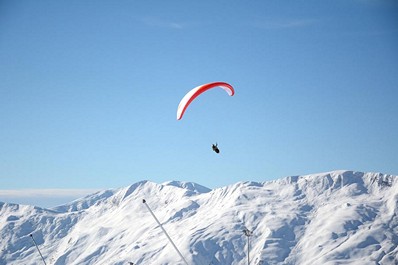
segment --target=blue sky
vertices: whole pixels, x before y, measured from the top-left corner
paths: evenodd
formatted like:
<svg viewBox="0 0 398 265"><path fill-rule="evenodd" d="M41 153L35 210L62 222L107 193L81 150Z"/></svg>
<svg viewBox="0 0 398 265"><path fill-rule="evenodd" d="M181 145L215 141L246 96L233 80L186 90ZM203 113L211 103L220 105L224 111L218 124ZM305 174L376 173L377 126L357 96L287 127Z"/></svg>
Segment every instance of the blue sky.
<svg viewBox="0 0 398 265"><path fill-rule="evenodd" d="M22 191L36 189L54 189L85 190L123 187L145 179L160 183L169 180L191 181L213 188L245 180L266 181L286 176L306 174L342 169L379 172L398 175L398 14L398 3L394 1L357 0L353 1L13 1L2 0L0 6L0 190ZM198 85L215 81L225 81L235 86L235 97L228 97L222 89L209 91L194 102L179 122L175 119L178 103L185 93ZM222 154L212 153L211 146L216 141ZM0 191L0 201L5 198Z"/></svg>

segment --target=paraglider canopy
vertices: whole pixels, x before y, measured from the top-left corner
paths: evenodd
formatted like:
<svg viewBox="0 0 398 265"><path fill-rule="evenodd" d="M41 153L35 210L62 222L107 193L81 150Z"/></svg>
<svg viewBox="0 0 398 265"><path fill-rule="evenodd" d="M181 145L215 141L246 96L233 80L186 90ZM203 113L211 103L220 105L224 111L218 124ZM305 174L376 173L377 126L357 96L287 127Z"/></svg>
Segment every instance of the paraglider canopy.
<svg viewBox="0 0 398 265"><path fill-rule="evenodd" d="M201 85L195 88L190 91L183 97L178 106L177 113L177 120L180 120L183 116L187 108L194 99L201 94L206 91L213 88L220 87L224 89L228 94L229 96L233 96L235 92L234 93L234 89L230 84L223 82L213 82L207 84Z"/></svg>

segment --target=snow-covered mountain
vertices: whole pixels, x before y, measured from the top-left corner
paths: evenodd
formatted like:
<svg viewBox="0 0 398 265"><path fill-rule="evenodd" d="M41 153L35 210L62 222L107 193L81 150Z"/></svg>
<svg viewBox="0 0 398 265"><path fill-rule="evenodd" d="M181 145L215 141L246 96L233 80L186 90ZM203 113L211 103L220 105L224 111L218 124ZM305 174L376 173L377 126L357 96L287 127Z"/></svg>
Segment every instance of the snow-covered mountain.
<svg viewBox="0 0 398 265"><path fill-rule="evenodd" d="M32 240L31 233L47 264L94 264L99 265L120 264L185 264L166 237L145 205L143 199L162 224L188 263L193 265L224 264L247 264L248 238L243 231L247 229L254 233L250 237L250 260L252 264L398 264L398 177L376 173L366 173L347 171L335 171L327 173L290 177L262 183L244 182L212 190L196 184L176 181L159 184L143 181L122 189L107 190L53 209L46 209L23 205L0 203L0 265L44 264Z"/></svg>

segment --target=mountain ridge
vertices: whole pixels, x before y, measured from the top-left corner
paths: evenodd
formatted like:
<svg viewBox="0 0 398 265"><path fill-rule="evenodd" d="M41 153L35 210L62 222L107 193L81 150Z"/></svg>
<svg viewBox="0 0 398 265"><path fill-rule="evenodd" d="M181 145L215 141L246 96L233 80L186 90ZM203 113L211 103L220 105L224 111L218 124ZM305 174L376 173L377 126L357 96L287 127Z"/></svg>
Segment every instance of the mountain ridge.
<svg viewBox="0 0 398 265"><path fill-rule="evenodd" d="M396 264L398 251L398 182L396 176L384 174L340 170L308 175L287 177L277 180L261 182L244 181L211 190L193 182L170 181L160 184L147 181L141 181L124 188L101 191L61 206L50 209L13 204L0 203L0 264L40 264L40 257L29 236L33 235L48 264L129 264L184 264L172 247L142 202L144 198L178 247L189 264L245 264L247 257L247 238L243 232L244 228L252 231L250 253L252 264L336 264L340 262L347 264Z"/></svg>

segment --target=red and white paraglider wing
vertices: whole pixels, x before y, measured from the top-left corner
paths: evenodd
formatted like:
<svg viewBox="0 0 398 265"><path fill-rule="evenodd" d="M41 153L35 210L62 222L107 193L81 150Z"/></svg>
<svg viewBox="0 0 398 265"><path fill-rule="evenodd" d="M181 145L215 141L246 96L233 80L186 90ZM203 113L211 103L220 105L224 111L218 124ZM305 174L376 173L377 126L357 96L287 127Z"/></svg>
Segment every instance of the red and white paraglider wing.
<svg viewBox="0 0 398 265"><path fill-rule="evenodd" d="M233 87L229 84L224 82L212 82L214 83L210 83L199 86L193 89L186 94L182 99L179 104L177 111L177 120L180 120L184 114L187 108L194 99L198 96L204 92L208 90L216 87L220 87L224 89L228 94L229 96L233 96L235 92L234 91Z"/></svg>

